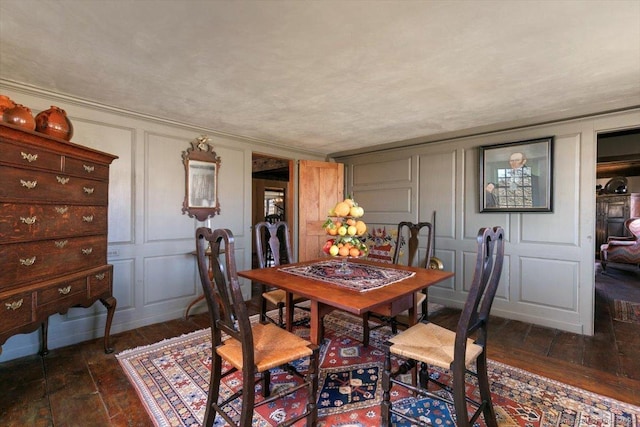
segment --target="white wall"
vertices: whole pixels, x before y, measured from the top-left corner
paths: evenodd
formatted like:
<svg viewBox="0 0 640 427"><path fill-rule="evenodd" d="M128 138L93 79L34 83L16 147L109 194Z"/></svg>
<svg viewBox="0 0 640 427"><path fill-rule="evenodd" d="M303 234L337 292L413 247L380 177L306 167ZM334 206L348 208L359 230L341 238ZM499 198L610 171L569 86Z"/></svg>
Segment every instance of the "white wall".
<svg viewBox="0 0 640 427"><path fill-rule="evenodd" d="M230 228L235 235L237 265L239 270L251 268L251 168L252 152L257 151L284 158L322 160L317 154L293 151L289 148L217 134L214 130L189 127L95 104L44 92L0 81L0 93L7 95L16 102L30 107L34 115L54 104L66 111L74 127L72 142L120 156L111 164L109 205L108 262L114 265L113 285L117 306L112 327L112 334L150 324L184 316L186 306L202 292L193 252L195 229L203 225L215 228ZM184 195L184 170L181 153L190 147L190 141L202 134L211 135L214 149L221 159L219 174L219 196L222 213L203 223L191 218L181 212ZM87 309L74 307L65 315L52 315L49 324L49 349L103 336L106 311L99 302ZM11 336L3 346L0 362L39 351L39 333ZM250 285L244 282L245 297L250 298ZM206 308L201 303L195 311ZM116 346L116 351L126 350Z"/></svg>
<svg viewBox="0 0 640 427"><path fill-rule="evenodd" d="M346 164L347 184L346 194L351 193L366 212L364 219L372 228L384 226L393 231L399 221L431 221L432 211L436 211L436 254L444 263L445 269L455 271L455 277L431 289L429 294L432 301L459 307L464 303L474 267L476 246L475 237L480 227L498 225L504 226L507 239L505 265L492 313L499 316L584 334L593 334L595 228L596 133L640 126L640 110L629 112L457 139L365 154L347 156L336 160ZM555 135L553 175L553 213L479 213L479 146L533 139Z"/></svg>

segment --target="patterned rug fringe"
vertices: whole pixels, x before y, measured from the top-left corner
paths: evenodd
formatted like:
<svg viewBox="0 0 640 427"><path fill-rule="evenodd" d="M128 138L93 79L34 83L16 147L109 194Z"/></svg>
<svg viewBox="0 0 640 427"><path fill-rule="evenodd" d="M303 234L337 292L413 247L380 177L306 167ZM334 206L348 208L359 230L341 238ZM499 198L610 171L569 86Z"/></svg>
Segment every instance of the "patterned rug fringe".
<svg viewBox="0 0 640 427"><path fill-rule="evenodd" d="M147 352L160 349L164 347L168 348L175 345L178 342L183 339L190 339L194 336L205 332L210 335L210 328L202 329L186 333L179 336L163 339L163 340L149 345L145 345L136 347L129 349L124 350L116 354L116 358L120 359L133 353Z"/></svg>

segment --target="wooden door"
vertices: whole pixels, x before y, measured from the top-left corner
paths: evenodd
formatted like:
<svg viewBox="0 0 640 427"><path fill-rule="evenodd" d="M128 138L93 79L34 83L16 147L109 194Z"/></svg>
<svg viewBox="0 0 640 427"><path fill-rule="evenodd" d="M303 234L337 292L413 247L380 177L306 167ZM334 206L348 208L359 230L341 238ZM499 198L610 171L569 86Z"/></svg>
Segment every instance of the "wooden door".
<svg viewBox="0 0 640 427"><path fill-rule="evenodd" d="M321 226L325 221L329 212L337 202L344 199L344 165L339 163L324 162L305 160L299 160L298 208L299 222L298 234L299 238L298 247L298 261L305 261L323 257L322 247L327 237Z"/></svg>

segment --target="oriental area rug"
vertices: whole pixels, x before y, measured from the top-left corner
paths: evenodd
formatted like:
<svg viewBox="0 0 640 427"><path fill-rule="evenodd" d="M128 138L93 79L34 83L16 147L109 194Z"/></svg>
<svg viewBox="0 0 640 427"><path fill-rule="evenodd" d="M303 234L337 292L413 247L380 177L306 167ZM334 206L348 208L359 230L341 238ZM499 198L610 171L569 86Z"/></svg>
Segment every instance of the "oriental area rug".
<svg viewBox="0 0 640 427"><path fill-rule="evenodd" d="M372 331L369 348L361 345L362 319L336 310L324 318L325 337L320 349L320 376L318 392L318 427L378 427L380 423L381 377L384 356L381 345L392 333L387 327ZM147 346L123 351L117 358L156 426L200 426L204 417L209 379L211 346L209 328ZM640 407L634 406L577 388L494 361L489 361L489 374L494 405L500 427L548 427L553 426L574 427L637 427L640 420ZM434 426L456 426L452 408L428 399L417 399L399 392L394 388L392 392L392 402L409 412L418 413L431 420ZM293 398L281 399L274 404L261 406L254 414L253 426L276 426L284 419L304 409L306 391L299 391ZM276 370L272 375L272 386L285 385L297 380L286 372ZM239 377L235 374L221 385L221 395L232 393L239 385ZM432 374L447 382L448 376L446 371L434 370ZM308 335L308 329L300 327L295 330L301 336ZM215 425L226 425L219 416ZM485 426L482 417L476 426ZM410 425L399 422L397 426Z"/></svg>
<svg viewBox="0 0 640 427"><path fill-rule="evenodd" d="M640 323L640 303L631 302L622 300L614 300L614 319L625 322L634 323Z"/></svg>

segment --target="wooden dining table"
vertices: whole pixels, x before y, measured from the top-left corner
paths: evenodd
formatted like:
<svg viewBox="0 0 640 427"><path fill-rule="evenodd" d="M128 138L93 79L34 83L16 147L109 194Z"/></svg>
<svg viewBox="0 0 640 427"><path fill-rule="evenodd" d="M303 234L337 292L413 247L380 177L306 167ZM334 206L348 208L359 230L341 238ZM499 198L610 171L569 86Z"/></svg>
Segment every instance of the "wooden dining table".
<svg viewBox="0 0 640 427"><path fill-rule="evenodd" d="M289 294L288 308L293 306L290 295L294 294L310 300L310 341L314 344L320 344L322 339L322 318L336 308L361 317L364 313L371 312L392 317L409 310L410 325L416 324L417 319L417 309L416 292L452 277L455 273L442 270L436 270L382 263L366 260L349 260L349 265L365 264L389 270L397 270L413 273L411 276L371 290L361 291L314 278L290 273L287 269L310 266L328 261L326 259L317 260L285 265L276 267L261 268L237 272L238 276L284 290ZM293 317L293 310L287 309L287 329L291 329Z"/></svg>

